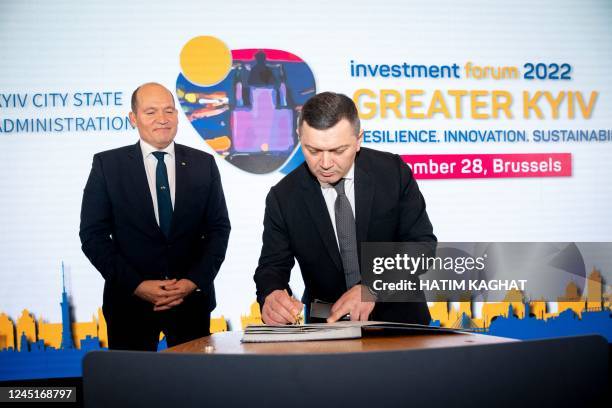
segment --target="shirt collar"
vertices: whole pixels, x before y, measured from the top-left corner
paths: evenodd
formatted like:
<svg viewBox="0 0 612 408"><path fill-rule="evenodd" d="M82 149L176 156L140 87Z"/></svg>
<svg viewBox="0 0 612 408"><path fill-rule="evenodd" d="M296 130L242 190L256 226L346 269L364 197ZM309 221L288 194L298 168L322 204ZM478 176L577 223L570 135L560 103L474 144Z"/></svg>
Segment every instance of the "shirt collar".
<svg viewBox="0 0 612 408"><path fill-rule="evenodd" d="M349 180L353 180L354 178L354 172L355 162L353 162L348 172L347 173L343 178Z"/></svg>
<svg viewBox="0 0 612 408"><path fill-rule="evenodd" d="M162 149L158 149L148 143L142 139L140 139L140 145L143 156L145 159L149 156L154 152L159 151L166 152L169 156L173 158L175 153L175 144L173 140L166 148Z"/></svg>

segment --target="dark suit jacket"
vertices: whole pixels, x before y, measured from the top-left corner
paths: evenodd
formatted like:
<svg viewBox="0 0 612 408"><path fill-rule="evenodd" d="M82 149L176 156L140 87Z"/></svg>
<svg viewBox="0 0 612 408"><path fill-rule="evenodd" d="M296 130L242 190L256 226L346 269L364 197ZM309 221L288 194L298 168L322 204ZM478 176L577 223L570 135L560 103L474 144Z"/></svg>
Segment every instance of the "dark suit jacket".
<svg viewBox="0 0 612 408"><path fill-rule="evenodd" d="M289 289L288 282L295 257L299 264L305 284L305 291L302 301L308 306L313 299L334 302L347 290L342 264L332 223L318 182L304 163L284 178L270 190L266 202L262 251L254 277L257 288L257 298L261 308L267 295L276 289ZM425 202L409 168L398 155L362 148L355 159L355 207L357 242L359 249L361 242L435 242L436 238L426 212ZM423 302L411 303L377 303L370 320L381 320L429 324L430 316L423 296Z"/></svg>
<svg viewBox="0 0 612 408"><path fill-rule="evenodd" d="M96 154L84 192L81 213L80 235L83 251L105 280L104 305L107 309L113 309L129 299L138 285L144 280L170 278L187 278L193 281L201 291L206 302L204 312L210 312L216 305L213 281L224 259L230 231L230 225L219 173L213 157L207 153L175 143L176 180L175 203L170 233L167 239L156 222L152 198L148 184L140 144L132 145Z"/></svg>

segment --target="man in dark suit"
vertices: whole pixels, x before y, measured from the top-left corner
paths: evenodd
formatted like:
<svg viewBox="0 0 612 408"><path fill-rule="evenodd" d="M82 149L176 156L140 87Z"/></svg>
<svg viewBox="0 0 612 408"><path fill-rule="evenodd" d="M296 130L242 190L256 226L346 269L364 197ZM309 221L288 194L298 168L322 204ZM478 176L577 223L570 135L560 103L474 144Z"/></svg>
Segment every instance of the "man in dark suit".
<svg viewBox="0 0 612 408"><path fill-rule="evenodd" d="M230 230L230 224L218 169L212 155L173 142L177 132L178 117L172 94L160 84L148 83L137 88L132 95L131 124L138 129L140 140L136 144L96 154L84 192L81 214L80 236L83 251L105 280L103 300L103 311L107 324L109 347L113 349L156 350L160 332L164 331L169 347L209 334L210 313L216 305L213 281L225 257Z"/></svg>
<svg viewBox="0 0 612 408"><path fill-rule="evenodd" d="M289 174L270 190L266 202L262 251L254 277L257 288L257 298L262 310L262 320L269 324L293 323L303 307L302 303L292 296L288 283L295 258L299 263L305 285L305 292L302 301L307 305L307 319L312 300L333 303L328 322L333 322L348 314L352 320L379 320L429 324L430 317L424 297L419 296L423 301L407 303L375 302L364 296L359 269L359 249L362 242L418 242L435 244L436 240L426 211L425 202L408 166L397 155L361 148L362 133L356 108L352 100L344 95L327 92L312 97L303 107L299 121L299 135L306 162Z"/></svg>

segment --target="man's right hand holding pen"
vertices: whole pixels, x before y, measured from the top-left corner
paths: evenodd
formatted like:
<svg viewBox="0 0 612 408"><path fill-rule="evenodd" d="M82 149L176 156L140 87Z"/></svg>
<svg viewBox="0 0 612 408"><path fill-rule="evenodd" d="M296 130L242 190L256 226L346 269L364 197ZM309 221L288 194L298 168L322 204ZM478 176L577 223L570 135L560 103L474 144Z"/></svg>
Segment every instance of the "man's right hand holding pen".
<svg viewBox="0 0 612 408"><path fill-rule="evenodd" d="M299 300L292 296L290 296L287 290L279 290L272 291L265 299L262 311L262 319L265 324L279 325L294 324L299 320L304 306Z"/></svg>

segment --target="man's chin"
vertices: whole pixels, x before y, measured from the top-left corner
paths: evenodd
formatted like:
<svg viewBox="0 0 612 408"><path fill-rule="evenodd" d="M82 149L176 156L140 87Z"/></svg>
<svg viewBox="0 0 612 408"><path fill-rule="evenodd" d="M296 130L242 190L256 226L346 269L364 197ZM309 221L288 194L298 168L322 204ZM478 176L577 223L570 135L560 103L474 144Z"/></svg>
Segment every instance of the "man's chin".
<svg viewBox="0 0 612 408"><path fill-rule="evenodd" d="M324 183L330 184L334 184L338 182L339 181L341 177L336 174L331 175L329 176L325 176L319 173L317 179L318 177L319 182Z"/></svg>
<svg viewBox="0 0 612 408"><path fill-rule="evenodd" d="M149 142L150 144L159 149L163 149L170 145L174 139L174 137L168 137L164 138L158 138L153 142Z"/></svg>

